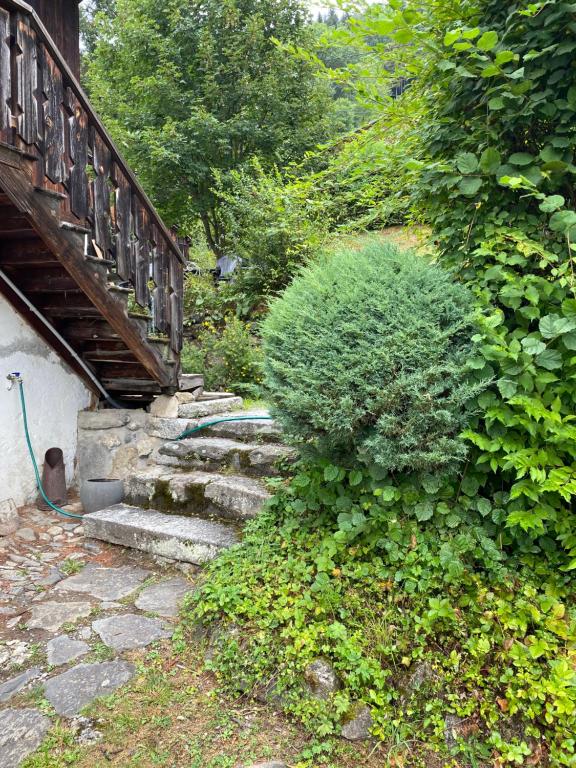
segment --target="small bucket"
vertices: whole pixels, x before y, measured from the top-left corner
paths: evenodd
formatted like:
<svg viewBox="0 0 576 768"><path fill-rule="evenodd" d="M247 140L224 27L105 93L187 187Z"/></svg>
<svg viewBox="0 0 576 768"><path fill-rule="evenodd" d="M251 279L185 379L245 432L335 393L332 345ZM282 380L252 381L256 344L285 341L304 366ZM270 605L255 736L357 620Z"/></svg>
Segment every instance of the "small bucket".
<svg viewBox="0 0 576 768"><path fill-rule="evenodd" d="M47 498L54 504L58 506L65 506L68 502L65 471L65 466L63 452L60 448L52 447L45 454L42 476L42 485ZM37 504L38 508L45 510L51 509L40 494Z"/></svg>
<svg viewBox="0 0 576 768"><path fill-rule="evenodd" d="M80 491L80 498L85 513L88 514L122 502L124 498L124 488L123 481L119 479L112 479L97 478L85 480L82 484Z"/></svg>

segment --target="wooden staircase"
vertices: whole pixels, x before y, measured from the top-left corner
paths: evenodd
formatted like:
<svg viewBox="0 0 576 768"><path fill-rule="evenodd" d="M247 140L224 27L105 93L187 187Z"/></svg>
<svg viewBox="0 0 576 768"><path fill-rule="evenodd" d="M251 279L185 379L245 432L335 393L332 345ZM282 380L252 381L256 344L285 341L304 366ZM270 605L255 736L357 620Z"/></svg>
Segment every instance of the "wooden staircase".
<svg viewBox="0 0 576 768"><path fill-rule="evenodd" d="M96 392L93 375L113 397L145 402L158 393L177 391L182 337L182 300L185 253L164 225L137 180L120 155L75 78L36 14L21 0L0 0L0 292ZM68 345L82 362L69 352Z"/></svg>

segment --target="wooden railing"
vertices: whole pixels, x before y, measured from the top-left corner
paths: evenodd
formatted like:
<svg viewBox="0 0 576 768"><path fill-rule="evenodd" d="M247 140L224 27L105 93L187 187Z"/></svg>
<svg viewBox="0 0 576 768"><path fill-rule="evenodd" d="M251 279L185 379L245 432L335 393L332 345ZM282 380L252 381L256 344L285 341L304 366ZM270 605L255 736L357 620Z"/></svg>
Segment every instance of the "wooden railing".
<svg viewBox="0 0 576 768"><path fill-rule="evenodd" d="M39 190L56 194L60 199L62 223L86 234L86 255L101 259L108 267L111 279L133 287L136 304L151 312L151 332L169 337L172 351L178 356L182 345L182 304L184 256L174 237L161 220L133 173L123 159L74 76L33 9L20 0L0 0L0 141L24 152L35 161L34 183Z"/></svg>

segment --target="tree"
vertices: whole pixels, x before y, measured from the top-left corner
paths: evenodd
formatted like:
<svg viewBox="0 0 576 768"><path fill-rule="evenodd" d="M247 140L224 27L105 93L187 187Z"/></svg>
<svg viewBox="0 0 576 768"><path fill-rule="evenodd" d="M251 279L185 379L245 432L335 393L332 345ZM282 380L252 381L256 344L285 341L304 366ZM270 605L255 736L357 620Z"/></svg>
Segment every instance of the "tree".
<svg viewBox="0 0 576 768"><path fill-rule="evenodd" d="M96 46L98 39L98 28L96 20L97 14L104 14L111 18L116 14L116 0L89 0L81 6L81 35L83 48L86 53L92 53Z"/></svg>
<svg viewBox="0 0 576 768"><path fill-rule="evenodd" d="M282 166L298 158L329 134L330 91L328 85L316 79L311 63L291 57L277 43L302 46L312 44L313 35L301 0L167 0L161 4L153 0L118 0L115 19L101 14L97 18L99 40L88 64L88 85L93 99L168 222L186 227L194 216L200 216L208 243L217 256L226 251L226 239L213 190L215 171L221 175L242 166L256 155L265 166Z"/></svg>

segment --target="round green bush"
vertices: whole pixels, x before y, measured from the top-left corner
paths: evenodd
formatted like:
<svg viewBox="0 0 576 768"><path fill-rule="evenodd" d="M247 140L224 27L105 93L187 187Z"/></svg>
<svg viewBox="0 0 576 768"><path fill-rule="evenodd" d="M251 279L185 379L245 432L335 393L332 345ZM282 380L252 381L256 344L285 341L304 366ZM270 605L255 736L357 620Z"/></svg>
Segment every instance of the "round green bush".
<svg viewBox="0 0 576 768"><path fill-rule="evenodd" d="M401 252L388 244L374 243L360 251L342 250L304 269L280 297L272 303L262 329L263 337L265 385L273 413L294 443L334 462L375 465L387 471L402 470L432 471L453 465L465 457L466 449L459 435L469 419L471 400L478 391L478 384L471 384L467 363L472 353L474 327L471 294L455 282L449 273L411 252Z"/></svg>

